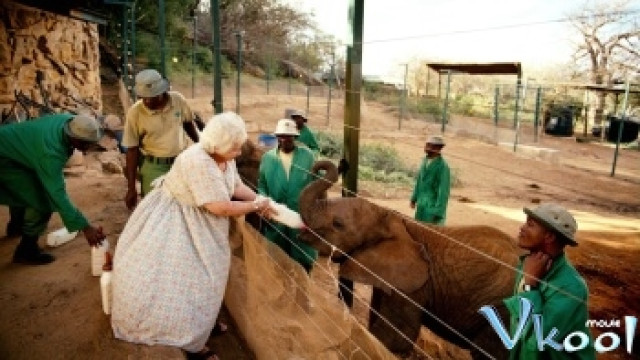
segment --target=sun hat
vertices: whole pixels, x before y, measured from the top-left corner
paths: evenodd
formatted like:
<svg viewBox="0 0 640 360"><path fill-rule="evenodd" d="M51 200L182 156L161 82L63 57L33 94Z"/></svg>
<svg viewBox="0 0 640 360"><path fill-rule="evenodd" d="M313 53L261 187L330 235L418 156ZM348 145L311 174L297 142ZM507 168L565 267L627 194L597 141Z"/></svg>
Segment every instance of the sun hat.
<svg viewBox="0 0 640 360"><path fill-rule="evenodd" d="M153 69L146 69L141 71L136 75L135 82L135 91L137 96L143 98L148 98L155 97L164 93L169 89L169 84L168 80L164 79L159 72Z"/></svg>
<svg viewBox="0 0 640 360"><path fill-rule="evenodd" d="M80 114L75 116L64 125L64 131L69 137L80 140L90 142L97 142L103 137L103 130L97 120L89 115Z"/></svg>
<svg viewBox="0 0 640 360"><path fill-rule="evenodd" d="M277 135L282 135L299 136L299 132L294 121L290 119L282 119L278 121L274 135L279 136Z"/></svg>
<svg viewBox="0 0 640 360"><path fill-rule="evenodd" d="M283 116L287 119L291 119L295 116L299 116L303 118L306 123L307 119L306 114L302 111L297 109L287 108L285 111L285 116Z"/></svg>
<svg viewBox="0 0 640 360"><path fill-rule="evenodd" d="M548 228L554 230L564 238L564 240L572 246L576 246L578 245L575 239L575 235L577 228L577 223L573 216L564 208L556 204L550 203L545 203L533 209L524 208L524 212L529 216L541 223Z"/></svg>
<svg viewBox="0 0 640 360"><path fill-rule="evenodd" d="M445 146L445 143L442 137L443 136L439 136L435 135L437 136L432 136L428 138L427 143L428 144L436 145Z"/></svg>

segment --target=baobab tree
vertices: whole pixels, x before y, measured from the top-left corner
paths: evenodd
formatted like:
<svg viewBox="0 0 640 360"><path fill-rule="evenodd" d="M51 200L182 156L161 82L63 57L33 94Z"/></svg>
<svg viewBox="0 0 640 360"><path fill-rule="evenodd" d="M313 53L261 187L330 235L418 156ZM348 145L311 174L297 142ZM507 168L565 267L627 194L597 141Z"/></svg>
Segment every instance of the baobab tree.
<svg viewBox="0 0 640 360"><path fill-rule="evenodd" d="M581 9L570 16L572 25L576 28L580 35L582 42L578 44L573 60L577 66L576 71L587 74L589 83L610 87L617 80L637 77L640 69L640 30L638 9L629 8L630 1L588 1ZM599 126L602 122L605 106L606 93L598 90L591 107L596 111L592 112L594 123Z"/></svg>

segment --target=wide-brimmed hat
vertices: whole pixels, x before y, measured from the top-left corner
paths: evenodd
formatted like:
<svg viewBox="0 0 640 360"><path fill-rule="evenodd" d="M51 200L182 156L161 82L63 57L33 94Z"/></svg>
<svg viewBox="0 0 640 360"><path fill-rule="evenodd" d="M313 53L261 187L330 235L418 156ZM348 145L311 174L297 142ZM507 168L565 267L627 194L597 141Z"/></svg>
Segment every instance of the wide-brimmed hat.
<svg viewBox="0 0 640 360"><path fill-rule="evenodd" d="M89 115L80 114L75 116L64 125L64 131L69 137L80 140L90 142L97 142L103 137L103 130L97 120Z"/></svg>
<svg viewBox="0 0 640 360"><path fill-rule="evenodd" d="M439 136L435 135L437 136L432 136L428 138L427 143L428 144L443 146L445 146L445 143L443 138L441 137L443 136Z"/></svg>
<svg viewBox="0 0 640 360"><path fill-rule="evenodd" d="M299 136L299 132L296 125L294 121L290 119L282 119L278 121L276 128L274 132L274 135L279 136L277 135L282 135Z"/></svg>
<svg viewBox="0 0 640 360"><path fill-rule="evenodd" d="M135 91L137 96L143 98L149 98L161 95L169 89L169 84L168 80L163 78L159 72L153 69L146 69L141 71L136 75L135 82Z"/></svg>
<svg viewBox="0 0 640 360"><path fill-rule="evenodd" d="M572 246L576 246L578 245L575 239L575 234L577 230L577 223L573 216L565 209L559 205L551 203L543 204L534 209L523 208L526 214L542 224L549 229L555 231L564 238L567 243Z"/></svg>
<svg viewBox="0 0 640 360"><path fill-rule="evenodd" d="M306 123L307 119L305 112L302 111L297 109L296 109L289 108L285 110L285 115L284 117L288 119L293 119L294 116L300 116Z"/></svg>

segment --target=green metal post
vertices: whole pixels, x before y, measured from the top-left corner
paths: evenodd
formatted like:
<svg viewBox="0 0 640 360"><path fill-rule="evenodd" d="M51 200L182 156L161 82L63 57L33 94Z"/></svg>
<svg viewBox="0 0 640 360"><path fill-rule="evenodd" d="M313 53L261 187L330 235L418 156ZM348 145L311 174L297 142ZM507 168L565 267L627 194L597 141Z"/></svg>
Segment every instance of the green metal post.
<svg viewBox="0 0 640 360"><path fill-rule="evenodd" d="M292 79L291 72L291 68L290 63L287 67L288 81L288 95L291 95L291 87Z"/></svg>
<svg viewBox="0 0 640 360"><path fill-rule="evenodd" d="M236 113L239 114L240 112L240 82L241 78L242 56L242 32L238 30L235 34L237 41L237 72L236 95Z"/></svg>
<svg viewBox="0 0 640 360"><path fill-rule="evenodd" d="M519 127L520 129L519 112L520 94L522 86L520 75L519 74L516 86L515 110L514 117L514 126L515 134L513 148L514 153L517 151L517 147L519 140Z"/></svg>
<svg viewBox="0 0 640 360"><path fill-rule="evenodd" d="M344 157L349 165L348 171L344 174L343 183L346 189L343 195L348 197L356 195L358 190L357 183L359 162L358 160L360 125L360 96L362 81L362 50L363 28L364 0L350 0L349 13L349 21L352 33L351 43L347 48L347 62L345 83L346 87L344 120L345 124L344 133Z"/></svg>
<svg viewBox="0 0 640 360"><path fill-rule="evenodd" d="M306 93L306 116L309 117L310 103L310 88L311 87L307 86Z"/></svg>
<svg viewBox="0 0 640 360"><path fill-rule="evenodd" d="M194 9L192 14L193 26L193 35L192 50L191 75L192 79L191 84L192 89L191 90L191 97L195 99L195 81L196 59L196 49L197 41L196 37L197 27L197 17Z"/></svg>
<svg viewBox="0 0 640 360"><path fill-rule="evenodd" d="M623 109L617 138L616 145L612 167L611 176L612 178L615 174L615 172L620 144L620 143L623 132L624 123L626 115L627 104L630 87L630 83L627 79L625 90L625 93L623 101L622 109Z"/></svg>
<svg viewBox="0 0 640 360"><path fill-rule="evenodd" d="M332 62L330 68L330 72L328 81L329 83L327 106L327 116L326 114L327 125L329 125L330 119L330 113L332 97L332 90L333 80L335 69L335 51L332 51Z"/></svg>
<svg viewBox="0 0 640 360"><path fill-rule="evenodd" d="M131 20L130 18L131 44L131 59L129 60L132 65L132 71L136 71L135 70L136 59L135 61L136 53L136 29L135 24L136 20L135 15L135 0L131 5L130 10L130 14ZM129 74L129 83L131 86L130 95L133 99L135 101L137 97L133 89L134 81L133 74Z"/></svg>
<svg viewBox="0 0 640 360"><path fill-rule="evenodd" d="M214 68L213 80L214 88L214 98L212 104L213 105L215 114L223 113L222 81L221 59L220 38L220 17L219 0L211 0L212 28L213 38L213 42Z"/></svg>
<svg viewBox="0 0 640 360"><path fill-rule="evenodd" d="M402 91L400 99L400 110L399 115L398 130L402 129L401 128L401 124L402 120L404 117L406 102L407 90L407 80L408 68L408 64L404 64L405 70L404 75L404 79Z"/></svg>
<svg viewBox="0 0 640 360"><path fill-rule="evenodd" d="M540 86L537 88L536 97L535 109L534 118L534 142L538 142L538 133L539 119L541 107L542 97L542 89Z"/></svg>
<svg viewBox="0 0 640 360"><path fill-rule="evenodd" d="M516 86L515 103L514 119L514 123L513 128L515 129L517 126L519 113L520 105L520 95L522 86L521 77L522 76L518 75Z"/></svg>
<svg viewBox="0 0 640 360"><path fill-rule="evenodd" d="M445 131L445 124L448 123L448 116L449 98L450 92L451 74L451 70L447 70L447 79L446 90L443 109L442 123L441 128L441 132L444 133Z"/></svg>
<svg viewBox="0 0 640 360"><path fill-rule="evenodd" d="M269 95L270 91L270 81L271 65L269 62L267 65L266 81L266 85L267 95Z"/></svg>
<svg viewBox="0 0 640 360"><path fill-rule="evenodd" d="M159 0L158 7L158 17L159 25L158 23L159 31L160 42L161 56L161 67L160 71L163 77L167 77L166 56L165 31L165 0Z"/></svg>
<svg viewBox="0 0 640 360"><path fill-rule="evenodd" d="M129 52L128 47L129 40L128 23L128 6L122 5L121 9L122 13L122 25L121 29L122 33L121 35L122 47L122 68L123 80L128 93L132 90L130 85L129 76L129 69L128 64L129 60L128 55Z"/></svg>
<svg viewBox="0 0 640 360"><path fill-rule="evenodd" d="M494 93L494 124L497 128L498 125L499 119L499 98L500 90L499 86L496 86Z"/></svg>

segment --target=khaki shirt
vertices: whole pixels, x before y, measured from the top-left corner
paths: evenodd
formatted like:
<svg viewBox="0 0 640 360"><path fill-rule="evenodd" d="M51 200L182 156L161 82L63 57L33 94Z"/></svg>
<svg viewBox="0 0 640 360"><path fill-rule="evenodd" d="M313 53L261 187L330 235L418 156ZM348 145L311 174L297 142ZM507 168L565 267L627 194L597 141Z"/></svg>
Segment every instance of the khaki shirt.
<svg viewBox="0 0 640 360"><path fill-rule="evenodd" d="M143 154L158 157L175 157L189 145L188 137L183 128L183 123L193 121L193 114L184 97L180 93L169 91L170 100L162 110L150 111L140 99L128 110L123 134L122 145L126 147L133 147L138 146Z"/></svg>

